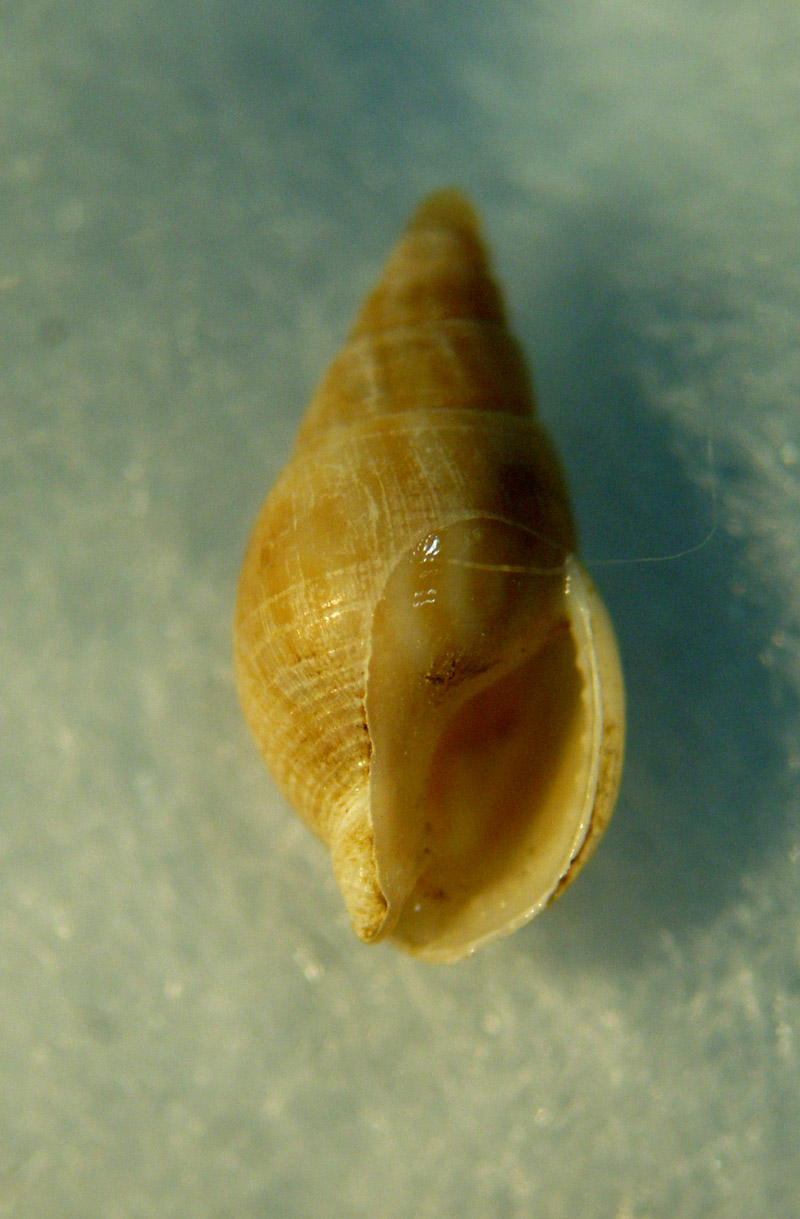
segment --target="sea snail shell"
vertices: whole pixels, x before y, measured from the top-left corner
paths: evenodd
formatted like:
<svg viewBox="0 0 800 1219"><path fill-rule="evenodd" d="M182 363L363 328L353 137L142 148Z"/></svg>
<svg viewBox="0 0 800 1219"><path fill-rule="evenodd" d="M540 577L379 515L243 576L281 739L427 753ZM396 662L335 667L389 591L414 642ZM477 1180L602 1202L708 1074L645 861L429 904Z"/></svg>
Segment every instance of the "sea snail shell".
<svg viewBox="0 0 800 1219"><path fill-rule="evenodd" d="M473 211L462 196L449 190L429 198L417 211L356 318L347 343L323 379L300 427L295 452L263 506L243 563L236 612L236 662L242 709L273 776L293 807L327 844L354 929L367 943L389 936L404 949L427 960L453 960L526 922L562 891L594 851L615 802L623 754L624 698L617 648L607 612L575 553L575 534L560 464L535 411L523 356L507 325Z"/></svg>

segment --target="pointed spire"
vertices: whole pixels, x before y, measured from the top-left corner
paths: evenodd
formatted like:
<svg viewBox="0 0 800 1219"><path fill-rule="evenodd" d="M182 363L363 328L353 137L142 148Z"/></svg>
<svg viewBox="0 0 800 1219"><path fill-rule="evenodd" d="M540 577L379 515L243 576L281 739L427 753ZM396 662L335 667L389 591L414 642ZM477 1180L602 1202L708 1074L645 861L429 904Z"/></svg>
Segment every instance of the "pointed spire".
<svg viewBox="0 0 800 1219"><path fill-rule="evenodd" d="M332 427L381 414L434 409L470 409L525 416L535 411L530 381L522 351L507 326L500 290L494 282L476 214L464 196L453 189L432 195L417 208L357 315L348 339L321 381L297 434L298 448L317 444Z"/></svg>
<svg viewBox="0 0 800 1219"><path fill-rule="evenodd" d="M499 291L492 277L476 214L464 196L455 190L445 190L432 195L419 206L386 263L379 280L364 302L351 331L351 338L392 327L446 320L466 319L505 325L505 316Z"/></svg>

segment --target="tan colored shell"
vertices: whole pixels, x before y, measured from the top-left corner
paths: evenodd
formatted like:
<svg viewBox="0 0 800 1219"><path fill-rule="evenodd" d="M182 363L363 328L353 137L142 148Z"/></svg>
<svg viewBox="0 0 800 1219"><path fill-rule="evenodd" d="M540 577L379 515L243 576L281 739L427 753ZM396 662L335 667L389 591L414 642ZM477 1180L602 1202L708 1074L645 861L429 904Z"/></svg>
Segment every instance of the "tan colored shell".
<svg viewBox="0 0 800 1219"><path fill-rule="evenodd" d="M460 194L444 191L420 206L357 317L347 343L327 372L302 422L293 456L263 505L244 561L236 610L237 675L243 711L266 761L284 795L328 846L355 932L368 943L390 935L402 948L428 960L453 960L530 919L574 877L602 835L616 798L623 753L624 717L622 680L612 627L590 578L574 556L575 536L561 468L546 433L537 421L524 359L507 326L473 211Z"/></svg>

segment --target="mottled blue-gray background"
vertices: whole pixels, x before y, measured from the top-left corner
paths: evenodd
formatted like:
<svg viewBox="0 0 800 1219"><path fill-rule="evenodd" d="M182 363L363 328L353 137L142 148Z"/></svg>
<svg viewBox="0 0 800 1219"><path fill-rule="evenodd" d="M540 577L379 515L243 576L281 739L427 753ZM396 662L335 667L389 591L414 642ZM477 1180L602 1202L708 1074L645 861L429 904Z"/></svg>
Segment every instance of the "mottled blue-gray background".
<svg viewBox="0 0 800 1219"><path fill-rule="evenodd" d="M36 1219L211 1217L686 1219L800 1214L800 895L800 351L797 320L800 289L800 10L794 0L442 0L283 0L9 0L0 15L0 1216ZM324 853L278 798L240 719L231 672L230 623L238 563L259 502L285 458L304 403L410 207L445 182L467 188L481 209L521 337L535 367L541 408L566 457L586 554L618 625L629 690L629 756L618 814L594 863L558 905L522 932L454 968L431 967L353 940Z"/></svg>

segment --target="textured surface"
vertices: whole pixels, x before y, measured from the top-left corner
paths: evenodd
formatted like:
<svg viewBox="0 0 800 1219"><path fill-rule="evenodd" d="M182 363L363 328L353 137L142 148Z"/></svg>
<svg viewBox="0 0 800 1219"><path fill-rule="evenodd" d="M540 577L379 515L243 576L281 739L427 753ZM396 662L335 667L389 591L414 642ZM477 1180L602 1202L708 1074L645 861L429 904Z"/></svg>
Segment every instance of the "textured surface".
<svg viewBox="0 0 800 1219"><path fill-rule="evenodd" d="M799 897L800 471L797 185L798 6L779 0L747 5L668 0L479 5L45 3L5 4L0 55L1 308L0 597L0 1214L27 1219L102 1216L412 1216L736 1219L796 1213L800 1011ZM324 854L271 789L235 704L229 626L242 547L266 486L284 463L303 407L405 212L428 189L450 179L471 190L485 215L517 328L535 364L540 410L566 458L584 553L590 561L662 554L694 545L710 525L710 475L719 477L719 530L701 552L661 565L592 566L617 622L628 678L630 747L621 803L594 864L545 917L473 961L444 971L354 944Z"/></svg>

